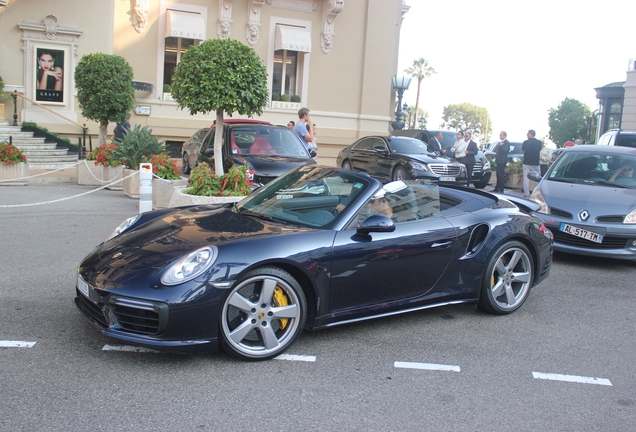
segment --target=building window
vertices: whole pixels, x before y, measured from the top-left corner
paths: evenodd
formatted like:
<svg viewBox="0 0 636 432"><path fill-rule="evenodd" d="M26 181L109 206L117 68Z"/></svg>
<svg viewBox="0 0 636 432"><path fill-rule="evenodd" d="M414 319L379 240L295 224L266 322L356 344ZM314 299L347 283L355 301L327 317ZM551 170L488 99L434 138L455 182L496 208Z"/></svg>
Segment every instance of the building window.
<svg viewBox="0 0 636 432"><path fill-rule="evenodd" d="M306 103L307 83L309 64L309 55L311 51L311 32L310 23L298 20L290 20L273 17L270 26L270 52L268 58L268 74L271 80L268 84L272 98L271 108L293 109L297 111L299 103Z"/></svg>
<svg viewBox="0 0 636 432"><path fill-rule="evenodd" d="M184 52L191 47L199 44L200 41L196 40L177 37L166 37L165 41L163 82L164 86L172 84L172 77L177 64L179 63Z"/></svg>
<svg viewBox="0 0 636 432"><path fill-rule="evenodd" d="M609 111L608 120L608 129L619 129L621 121L621 104L617 102L611 104Z"/></svg>

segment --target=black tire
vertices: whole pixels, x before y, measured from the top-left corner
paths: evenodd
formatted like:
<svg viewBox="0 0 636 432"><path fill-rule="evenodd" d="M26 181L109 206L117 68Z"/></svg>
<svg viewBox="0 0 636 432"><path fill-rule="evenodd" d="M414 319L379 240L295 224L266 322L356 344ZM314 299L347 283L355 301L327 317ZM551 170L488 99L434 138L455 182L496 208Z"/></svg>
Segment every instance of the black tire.
<svg viewBox="0 0 636 432"><path fill-rule="evenodd" d="M493 314L502 315L509 314L515 311L524 303L528 296L534 279L534 265L532 255L526 246L518 241L508 241L500 246L492 253L487 262L482 281L481 293L478 305L479 309Z"/></svg>
<svg viewBox="0 0 636 432"><path fill-rule="evenodd" d="M248 272L230 291L223 304L219 328L221 347L231 355L246 360L266 360L280 355L292 345L303 330L306 318L306 299L303 291L298 282L288 273L276 267L261 267Z"/></svg>
<svg viewBox="0 0 636 432"><path fill-rule="evenodd" d="M191 168L188 161L187 153L184 152L183 154L182 161L182 172L185 174L190 174L191 170Z"/></svg>
<svg viewBox="0 0 636 432"><path fill-rule="evenodd" d="M352 168L351 163L347 160L345 160L342 164L342 168L346 170L350 170L351 172Z"/></svg>
<svg viewBox="0 0 636 432"><path fill-rule="evenodd" d="M475 188L480 189L484 189L488 184L488 182L475 182L473 183L475 187Z"/></svg>
<svg viewBox="0 0 636 432"><path fill-rule="evenodd" d="M405 180L409 179L408 178L406 171L403 166L397 166L394 170L392 176L392 181Z"/></svg>

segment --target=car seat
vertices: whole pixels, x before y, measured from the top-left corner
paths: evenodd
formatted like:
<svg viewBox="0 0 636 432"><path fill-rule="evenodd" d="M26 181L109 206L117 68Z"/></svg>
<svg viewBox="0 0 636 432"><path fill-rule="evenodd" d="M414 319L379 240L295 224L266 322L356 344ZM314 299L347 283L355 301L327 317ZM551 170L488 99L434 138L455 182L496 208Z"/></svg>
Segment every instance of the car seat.
<svg viewBox="0 0 636 432"><path fill-rule="evenodd" d="M576 178L584 179L588 179L592 176L592 172L597 166L597 159L594 157L588 157L575 161L570 169L570 176Z"/></svg>
<svg viewBox="0 0 636 432"><path fill-rule="evenodd" d="M239 148L235 141L234 134L232 133L230 133L231 143L231 148L232 154L242 154L240 147Z"/></svg>
<svg viewBox="0 0 636 432"><path fill-rule="evenodd" d="M269 141L266 137L256 137L253 144L250 146L249 153L256 154L276 154L275 149L271 145Z"/></svg>

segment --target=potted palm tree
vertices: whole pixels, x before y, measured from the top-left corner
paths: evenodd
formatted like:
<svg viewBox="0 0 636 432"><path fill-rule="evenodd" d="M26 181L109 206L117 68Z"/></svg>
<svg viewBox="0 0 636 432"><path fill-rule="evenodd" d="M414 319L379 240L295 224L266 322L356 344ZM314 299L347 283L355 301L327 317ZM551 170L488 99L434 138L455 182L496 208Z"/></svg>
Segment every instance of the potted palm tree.
<svg viewBox="0 0 636 432"><path fill-rule="evenodd" d="M146 160L165 151L165 141L159 141L156 137L152 135L152 130L146 126L135 125L133 129L125 131L122 140L117 145L113 152L113 158L122 161L125 167L123 173L124 177L123 186L124 193L131 198L139 198L139 175L132 175L139 169L139 165Z"/></svg>

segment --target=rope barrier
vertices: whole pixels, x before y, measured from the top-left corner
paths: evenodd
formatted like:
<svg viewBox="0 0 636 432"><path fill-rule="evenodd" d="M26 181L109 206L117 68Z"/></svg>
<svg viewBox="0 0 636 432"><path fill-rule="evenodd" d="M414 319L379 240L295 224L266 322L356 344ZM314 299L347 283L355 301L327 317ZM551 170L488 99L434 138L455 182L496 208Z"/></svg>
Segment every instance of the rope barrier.
<svg viewBox="0 0 636 432"><path fill-rule="evenodd" d="M73 199L93 193L106 188L114 184L119 183L129 178L139 174L139 171L135 171L135 172L123 178L104 185L96 189L72 196L49 201L44 202L23 204L4 205L0 205L0 208L9 208L26 207L35 206L54 203L65 201Z"/></svg>

